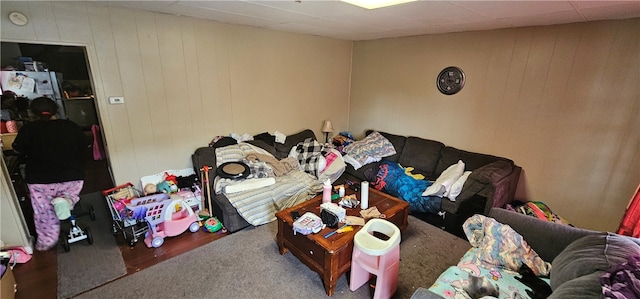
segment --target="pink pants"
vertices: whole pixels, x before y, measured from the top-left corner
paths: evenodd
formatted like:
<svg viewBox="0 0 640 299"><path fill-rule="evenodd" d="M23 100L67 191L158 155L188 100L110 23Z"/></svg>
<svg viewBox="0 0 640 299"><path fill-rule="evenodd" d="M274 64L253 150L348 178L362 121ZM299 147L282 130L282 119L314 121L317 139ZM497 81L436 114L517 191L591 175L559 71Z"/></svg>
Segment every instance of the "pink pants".
<svg viewBox="0 0 640 299"><path fill-rule="evenodd" d="M56 245L58 241L60 232L60 222L56 214L53 206L51 200L58 197L70 198L74 205L80 200L79 195L82 189L84 180L78 180L60 183L42 184L28 184L32 205L34 212L34 217L35 227L37 235L36 250L43 251L50 249Z"/></svg>

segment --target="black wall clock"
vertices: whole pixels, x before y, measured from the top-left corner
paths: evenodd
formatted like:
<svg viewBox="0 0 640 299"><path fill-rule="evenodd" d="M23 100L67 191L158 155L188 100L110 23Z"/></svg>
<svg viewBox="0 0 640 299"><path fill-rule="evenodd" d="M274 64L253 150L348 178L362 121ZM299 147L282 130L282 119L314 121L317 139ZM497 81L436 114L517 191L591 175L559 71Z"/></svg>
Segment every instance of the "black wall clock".
<svg viewBox="0 0 640 299"><path fill-rule="evenodd" d="M446 95L452 95L457 93L463 88L465 81L465 75L463 71L459 68L454 66L450 66L441 71L438 76L436 84L440 92Z"/></svg>

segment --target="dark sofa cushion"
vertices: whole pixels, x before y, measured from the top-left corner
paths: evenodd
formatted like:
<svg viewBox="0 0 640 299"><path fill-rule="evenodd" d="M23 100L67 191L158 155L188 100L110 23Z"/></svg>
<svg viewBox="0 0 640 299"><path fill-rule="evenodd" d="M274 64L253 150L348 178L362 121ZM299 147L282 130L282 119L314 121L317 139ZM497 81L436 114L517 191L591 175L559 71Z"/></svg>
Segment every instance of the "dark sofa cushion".
<svg viewBox="0 0 640 299"><path fill-rule="evenodd" d="M255 146L256 146L265 150L275 157L277 157L278 154L277 153L275 146L263 140L258 139L256 140L249 140L245 142Z"/></svg>
<svg viewBox="0 0 640 299"><path fill-rule="evenodd" d="M195 173L200 173L200 169L205 166L213 167L212 175L215 174L216 164L217 166L216 162L215 147L201 147L196 150L192 156L192 162L194 169Z"/></svg>
<svg viewBox="0 0 640 299"><path fill-rule="evenodd" d="M403 167L414 167L415 169L414 173L420 173L430 180L434 180L436 178L435 171L441 151L445 146L443 143L436 141L415 137L407 137L401 154L398 161Z"/></svg>
<svg viewBox="0 0 640 299"><path fill-rule="evenodd" d="M216 148L222 147L230 145L233 145L238 143L236 139L233 138L228 136L225 136L223 137L212 145L210 145L211 147Z"/></svg>
<svg viewBox="0 0 640 299"><path fill-rule="evenodd" d="M278 143L275 144L275 148L277 153L276 157L279 159L282 159L287 157L292 147L303 141L308 138L312 138L313 140L317 140L315 135L313 131L309 129L307 129L298 133L287 136L284 144Z"/></svg>
<svg viewBox="0 0 640 299"><path fill-rule="evenodd" d="M605 234L600 232L565 225L544 220L501 208L492 208L488 214L488 216L495 219L501 223L510 225L515 230L522 236L536 253L544 260L550 262L554 260L565 248L575 241L588 235L595 234ZM552 274L555 267L552 262Z"/></svg>
<svg viewBox="0 0 640 299"><path fill-rule="evenodd" d="M600 277L605 271L599 271L576 278L566 282L554 290L552 294L547 299L574 299L597 298L604 298L602 295L602 288L600 284Z"/></svg>
<svg viewBox="0 0 640 299"><path fill-rule="evenodd" d="M513 165L514 165L512 160L491 155L477 153L460 150L449 146L445 146L440 153L440 158L436 170L436 174L440 174L448 167L458 162L458 160L462 160L465 164L465 170L469 170L473 171L487 164L500 160L505 161Z"/></svg>
<svg viewBox="0 0 640 299"><path fill-rule="evenodd" d="M621 264L627 261L629 256L636 254L640 251L640 245L631 238L611 233L599 234L588 235L577 240L568 245L553 261L550 277L551 286L553 290L558 288L565 283L581 277L589 275L593 273L606 271L613 266ZM600 286L598 279L595 283ZM585 285L584 288L589 287Z"/></svg>
<svg viewBox="0 0 640 299"><path fill-rule="evenodd" d="M504 160L499 160L485 165L474 170L472 172L468 177L484 184L493 183L497 182L512 173L514 164Z"/></svg>
<svg viewBox="0 0 640 299"><path fill-rule="evenodd" d="M396 151L396 154L383 158L386 160L394 162L398 162L400 156L402 152L405 145L405 141L407 137L398 135L377 131L392 143ZM365 134L368 136L375 130L367 130Z"/></svg>
<svg viewBox="0 0 640 299"><path fill-rule="evenodd" d="M267 132L264 132L253 136L254 140L259 140L264 142L269 145L273 147L275 147L275 136Z"/></svg>

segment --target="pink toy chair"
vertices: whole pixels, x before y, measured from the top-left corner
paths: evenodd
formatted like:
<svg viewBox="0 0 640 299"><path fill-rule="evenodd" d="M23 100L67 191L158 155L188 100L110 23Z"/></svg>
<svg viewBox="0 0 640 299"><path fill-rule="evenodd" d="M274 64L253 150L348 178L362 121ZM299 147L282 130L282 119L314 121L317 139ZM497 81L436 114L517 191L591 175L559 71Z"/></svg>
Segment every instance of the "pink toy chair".
<svg viewBox="0 0 640 299"><path fill-rule="evenodd" d="M397 288L397 282L399 270L400 251L399 244L401 239L398 227L389 221L380 219L371 219L366 223L362 229L355 234L354 239L354 246L351 263L350 290L354 291L369 281L371 273L377 276L374 295L373 299L386 298L390 298L395 292ZM376 236L381 233L386 236L385 240Z"/></svg>

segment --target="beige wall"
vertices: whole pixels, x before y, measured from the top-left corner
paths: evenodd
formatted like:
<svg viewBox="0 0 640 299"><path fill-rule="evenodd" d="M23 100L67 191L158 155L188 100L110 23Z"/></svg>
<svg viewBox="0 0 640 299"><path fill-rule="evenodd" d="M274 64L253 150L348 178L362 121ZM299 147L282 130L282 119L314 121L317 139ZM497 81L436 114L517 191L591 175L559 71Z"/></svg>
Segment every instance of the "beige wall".
<svg viewBox="0 0 640 299"><path fill-rule="evenodd" d="M578 226L615 231L633 191L640 182L640 115L640 19L437 35L358 42L354 44L352 75L351 104L349 119L351 131L358 135L368 128L438 140L457 148L508 157L524 168L517 198L544 201L556 212ZM435 85L436 76L444 68L451 65L461 67L466 73L466 85L460 93L450 96L440 94Z"/></svg>
<svg viewBox="0 0 640 299"><path fill-rule="evenodd" d="M204 20L131 10L110 8L87 2L19 2L2 1L2 41L82 45L87 46L96 92L98 106L116 183L138 182L140 177L165 170L191 167L190 156L197 147L206 146L216 135L227 135L233 132L254 134L278 131L289 134L308 128L314 130L319 138L323 120L331 119L336 130L345 130L348 125L348 104L352 42L304 35L283 33L243 26L232 26ZM10 23L6 12L15 10L25 13L30 19L28 26L19 27ZM108 105L108 96L125 96L125 105Z"/></svg>
<svg viewBox="0 0 640 299"><path fill-rule="evenodd" d="M349 130L358 135L368 128L438 140L462 149L509 157L524 168L517 198L545 201L558 213L577 225L590 228L615 230L632 192L640 181L639 135L640 85L640 19L568 25L474 32L379 40L355 43L351 62L351 42L228 25L185 17L109 8L86 2L19 2L1 1L1 39L7 41L87 45L95 84L99 112L108 144L116 183L135 182L142 176L168 169L191 167L189 154L196 148L205 145L215 136L234 132L256 134L264 131L294 133L304 128L313 128L318 136L323 119L332 119L336 130ZM458 95L441 96L434 84L437 73L449 64L463 68L467 76L466 86ZM6 12L19 10L31 18L26 27L13 26L8 20ZM125 105L108 105L107 96L125 96Z"/></svg>

